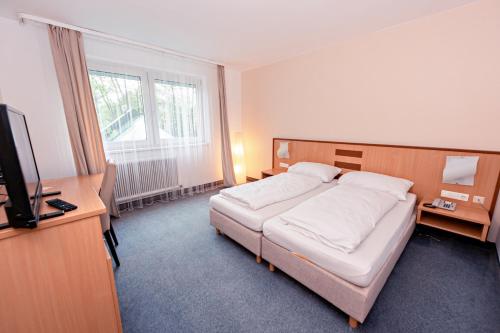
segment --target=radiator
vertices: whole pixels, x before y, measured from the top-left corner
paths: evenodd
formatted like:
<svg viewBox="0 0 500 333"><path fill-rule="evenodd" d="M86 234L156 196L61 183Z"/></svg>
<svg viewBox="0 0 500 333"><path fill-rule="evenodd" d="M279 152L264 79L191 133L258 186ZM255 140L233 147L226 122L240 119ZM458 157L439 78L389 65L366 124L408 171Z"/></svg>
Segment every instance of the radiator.
<svg viewBox="0 0 500 333"><path fill-rule="evenodd" d="M117 163L117 177L115 187L115 196L118 204L131 201L156 195L179 187L178 177L177 160L174 158L160 159L138 161Z"/></svg>

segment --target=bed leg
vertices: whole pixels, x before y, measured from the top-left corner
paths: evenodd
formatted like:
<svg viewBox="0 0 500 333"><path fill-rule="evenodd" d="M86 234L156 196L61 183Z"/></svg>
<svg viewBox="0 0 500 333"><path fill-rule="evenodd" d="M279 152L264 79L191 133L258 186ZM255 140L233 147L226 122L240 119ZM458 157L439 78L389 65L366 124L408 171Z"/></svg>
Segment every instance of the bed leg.
<svg viewBox="0 0 500 333"><path fill-rule="evenodd" d="M269 271L274 272L275 270L275 266L273 264L269 263Z"/></svg>
<svg viewBox="0 0 500 333"><path fill-rule="evenodd" d="M357 320L350 316L349 317L349 325L352 329L356 329L358 327L359 323Z"/></svg>
<svg viewBox="0 0 500 333"><path fill-rule="evenodd" d="M261 256L258 256L257 254L256 259L256 261L259 265L262 261L262 260Z"/></svg>
<svg viewBox="0 0 500 333"><path fill-rule="evenodd" d="M216 229L216 233L217 235L221 235L221 231L217 228Z"/></svg>

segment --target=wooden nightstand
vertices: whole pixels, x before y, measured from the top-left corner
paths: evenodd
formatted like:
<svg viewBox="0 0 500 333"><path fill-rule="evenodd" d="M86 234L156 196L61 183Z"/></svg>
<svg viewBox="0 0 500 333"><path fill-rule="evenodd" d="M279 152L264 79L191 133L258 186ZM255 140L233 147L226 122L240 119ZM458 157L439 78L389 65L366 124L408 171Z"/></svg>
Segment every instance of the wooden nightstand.
<svg viewBox="0 0 500 333"><path fill-rule="evenodd" d="M433 200L425 199L419 203L416 223L436 228L484 241L486 240L487 233L491 222L488 213L484 208L463 206L457 204L456 211L450 211L438 208L430 208L422 206L425 203L432 203Z"/></svg>
<svg viewBox="0 0 500 333"><path fill-rule="evenodd" d="M261 172L262 178L264 178L280 174L281 173L285 172L287 171L283 169L273 168L275 169L270 169L262 171Z"/></svg>

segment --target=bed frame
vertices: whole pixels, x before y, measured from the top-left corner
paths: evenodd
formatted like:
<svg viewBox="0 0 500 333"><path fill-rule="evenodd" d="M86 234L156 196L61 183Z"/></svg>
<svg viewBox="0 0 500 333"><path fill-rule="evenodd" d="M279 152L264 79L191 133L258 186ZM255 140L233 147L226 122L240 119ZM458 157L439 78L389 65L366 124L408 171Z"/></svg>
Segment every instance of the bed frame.
<svg viewBox="0 0 500 333"><path fill-rule="evenodd" d="M246 227L229 217L211 208L210 211L210 224L215 227L217 234L224 234L231 238L256 255L256 262L260 264L261 262L261 247L263 235L261 232L257 232Z"/></svg>
<svg viewBox="0 0 500 333"><path fill-rule="evenodd" d="M269 262L269 270L273 273L276 267L295 279L331 303L344 312L349 315L349 325L354 328L364 321L403 251L415 228L415 215L413 215L412 220L403 234L400 242L392 249L392 253L388 258L369 286L365 287L360 287L349 282L323 269L299 254L294 253L276 244L269 240L264 236L262 240L262 258Z"/></svg>

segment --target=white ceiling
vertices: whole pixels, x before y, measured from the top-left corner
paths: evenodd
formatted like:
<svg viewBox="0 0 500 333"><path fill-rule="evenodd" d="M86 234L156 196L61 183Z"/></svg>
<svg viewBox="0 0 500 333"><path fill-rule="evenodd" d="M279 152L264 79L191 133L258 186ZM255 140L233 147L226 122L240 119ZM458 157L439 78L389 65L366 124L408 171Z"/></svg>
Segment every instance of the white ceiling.
<svg viewBox="0 0 500 333"><path fill-rule="evenodd" d="M78 0L0 0L0 16L15 18L18 11L92 29L214 60L243 68L257 67L317 49L344 39L383 28L471 2L472 0L292 0Z"/></svg>

